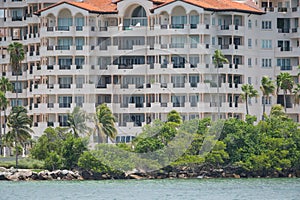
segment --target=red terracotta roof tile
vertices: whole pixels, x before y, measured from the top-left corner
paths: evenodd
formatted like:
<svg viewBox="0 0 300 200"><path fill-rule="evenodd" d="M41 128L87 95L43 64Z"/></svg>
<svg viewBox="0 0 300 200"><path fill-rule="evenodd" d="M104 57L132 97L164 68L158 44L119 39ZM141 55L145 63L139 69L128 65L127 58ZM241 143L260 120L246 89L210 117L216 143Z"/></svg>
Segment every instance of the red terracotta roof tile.
<svg viewBox="0 0 300 200"><path fill-rule="evenodd" d="M245 12L261 14L264 12L254 5L246 2L238 2L230 0L181 0L184 2L198 6L208 10L223 11L230 11ZM87 10L91 12L104 13L117 13L117 3L123 0L114 0L116 1L108 0L84 0L81 2L69 0L67 1L62 1L52 5L51 6L38 11L37 14L52 7L54 7L63 3L67 3L74 6ZM162 7L177 0L152 0L154 4L153 10L158 9L156 8Z"/></svg>

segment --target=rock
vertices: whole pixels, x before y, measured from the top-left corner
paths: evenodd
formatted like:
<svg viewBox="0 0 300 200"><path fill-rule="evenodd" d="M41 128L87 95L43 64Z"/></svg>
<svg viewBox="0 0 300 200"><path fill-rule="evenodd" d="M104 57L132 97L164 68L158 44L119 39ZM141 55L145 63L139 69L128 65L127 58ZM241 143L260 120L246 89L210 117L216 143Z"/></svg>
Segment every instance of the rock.
<svg viewBox="0 0 300 200"><path fill-rule="evenodd" d="M81 175L84 180L92 180L93 178L93 174L91 172L87 171L83 171L82 170Z"/></svg>
<svg viewBox="0 0 300 200"><path fill-rule="evenodd" d="M8 180L6 176L6 172L0 172L0 180Z"/></svg>
<svg viewBox="0 0 300 200"><path fill-rule="evenodd" d="M12 166L9 170L9 172L14 173L18 172L18 170L13 167Z"/></svg>
<svg viewBox="0 0 300 200"><path fill-rule="evenodd" d="M233 177L239 179L240 177L241 176L237 174L233 174Z"/></svg>
<svg viewBox="0 0 300 200"><path fill-rule="evenodd" d="M8 170L6 168L2 167L0 167L0 172L7 172Z"/></svg>
<svg viewBox="0 0 300 200"><path fill-rule="evenodd" d="M13 173L15 174L11 174L7 176L7 179L11 181L18 181L19 179L19 174L17 173Z"/></svg>
<svg viewBox="0 0 300 200"><path fill-rule="evenodd" d="M62 170L61 173L65 176L70 172L67 170Z"/></svg>
<svg viewBox="0 0 300 200"><path fill-rule="evenodd" d="M178 173L178 178L187 178L188 177L187 174L180 173L179 175Z"/></svg>
<svg viewBox="0 0 300 200"><path fill-rule="evenodd" d="M169 172L168 176L171 178L176 178L177 177L177 173L175 172Z"/></svg>
<svg viewBox="0 0 300 200"><path fill-rule="evenodd" d="M128 176L132 179L136 179L139 180L144 178L135 174L131 174Z"/></svg>
<svg viewBox="0 0 300 200"><path fill-rule="evenodd" d="M31 179L34 180L38 180L39 178L38 173L34 172L32 172Z"/></svg>

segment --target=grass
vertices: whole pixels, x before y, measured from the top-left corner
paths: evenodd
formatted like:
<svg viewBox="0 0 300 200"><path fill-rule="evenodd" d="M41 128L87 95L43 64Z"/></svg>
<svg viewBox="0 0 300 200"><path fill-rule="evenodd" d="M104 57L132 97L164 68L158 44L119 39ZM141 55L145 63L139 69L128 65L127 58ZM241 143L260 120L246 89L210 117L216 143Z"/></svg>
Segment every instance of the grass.
<svg viewBox="0 0 300 200"><path fill-rule="evenodd" d="M44 167L44 162L42 161L30 158L20 158L19 161L18 168L25 169L43 169ZM3 167L8 168L15 167L15 160L12 158L0 158L0 166Z"/></svg>

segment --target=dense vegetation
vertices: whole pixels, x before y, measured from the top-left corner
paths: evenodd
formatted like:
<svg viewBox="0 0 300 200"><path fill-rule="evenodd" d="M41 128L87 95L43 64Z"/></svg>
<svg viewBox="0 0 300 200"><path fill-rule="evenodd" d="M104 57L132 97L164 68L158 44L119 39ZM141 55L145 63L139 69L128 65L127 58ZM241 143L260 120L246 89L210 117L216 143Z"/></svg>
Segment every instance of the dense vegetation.
<svg viewBox="0 0 300 200"><path fill-rule="evenodd" d="M194 120L182 122L179 114L175 111L170 112L166 122L156 121L151 125L146 125L143 129L143 133L130 144L122 144L114 145L100 144L97 150L87 150L87 139L80 138L71 133L60 128L48 128L42 137L41 136L31 151L32 157L45 161L45 167L52 170L62 168L78 168L100 172L107 172L115 170L130 170L135 169L147 170L168 166L174 168L183 166L188 167L203 166L205 165L215 169L229 167L236 168L246 173L250 173L255 175L264 176L275 173L285 173L300 170L300 131L298 128L298 124L294 122L285 115L281 106L273 106L270 116L265 116L264 121L260 121L254 125L256 118L248 115L245 121L238 119L232 118L214 123L209 119ZM186 143L187 136L192 136L192 143Z"/></svg>

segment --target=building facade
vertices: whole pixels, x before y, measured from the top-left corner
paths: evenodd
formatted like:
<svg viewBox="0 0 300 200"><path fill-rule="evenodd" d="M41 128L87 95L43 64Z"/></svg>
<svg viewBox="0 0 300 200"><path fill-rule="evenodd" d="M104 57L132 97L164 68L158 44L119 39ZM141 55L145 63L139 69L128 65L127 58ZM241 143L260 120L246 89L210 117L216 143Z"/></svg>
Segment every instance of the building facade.
<svg viewBox="0 0 300 200"><path fill-rule="evenodd" d="M138 0L98 0L70 1L55 3L57 1L27 1L7 0L0 4L4 14L0 21L0 50L2 57L0 64L1 75L7 77L14 83L15 91L6 93L11 105L26 105L34 122L34 129L37 136L42 134L43 130L49 126L66 126L68 113L72 111L75 106L79 106L89 113L94 113L96 106L105 103L111 108L117 120L118 134L118 141L128 142L141 131L141 127L157 119L165 120L168 112L178 110L184 120L208 117L217 120L219 107L221 119L235 117L243 119L246 113L245 104L240 97L242 93L241 86L245 84L252 84L260 93L260 97L249 99L250 115L256 115L260 120L262 115L262 96L259 88L261 78L266 75L275 80L279 72L288 72L293 76L295 83L299 82L298 68L300 57L300 33L299 23L300 13L299 0L283 1L279 0L273 1L241 2L207 0L203 1L191 0L171 1L163 0L152 1ZM13 41L23 42L26 52L20 82L16 82L16 74L10 69L7 47ZM299 123L300 113L300 106L294 103L294 96L289 94L287 104L287 114ZM216 49L220 49L229 62L220 68L216 68L213 62L213 54ZM281 90L278 95L266 100L268 113L272 104L283 103L283 94ZM15 100L18 91L19 101Z"/></svg>

